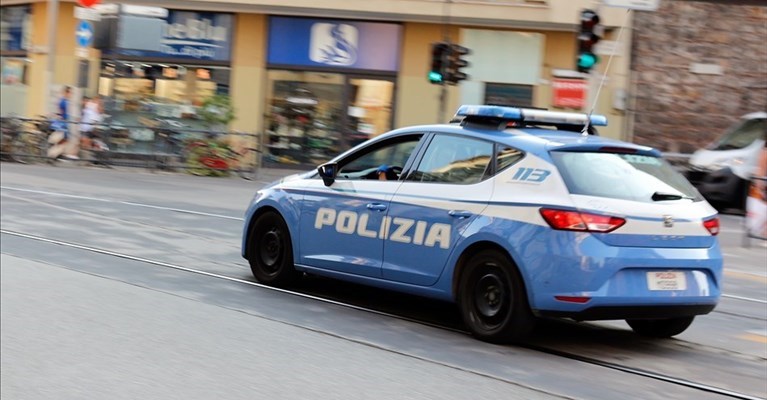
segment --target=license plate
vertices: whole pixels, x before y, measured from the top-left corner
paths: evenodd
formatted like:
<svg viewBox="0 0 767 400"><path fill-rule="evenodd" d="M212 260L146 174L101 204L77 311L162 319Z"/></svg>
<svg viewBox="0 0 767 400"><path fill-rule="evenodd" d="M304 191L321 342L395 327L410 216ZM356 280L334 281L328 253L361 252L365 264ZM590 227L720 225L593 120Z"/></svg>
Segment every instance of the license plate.
<svg viewBox="0 0 767 400"><path fill-rule="evenodd" d="M656 271L652 272L647 272L647 281L649 290L654 291L663 291L686 290L686 280L685 273L680 271Z"/></svg>

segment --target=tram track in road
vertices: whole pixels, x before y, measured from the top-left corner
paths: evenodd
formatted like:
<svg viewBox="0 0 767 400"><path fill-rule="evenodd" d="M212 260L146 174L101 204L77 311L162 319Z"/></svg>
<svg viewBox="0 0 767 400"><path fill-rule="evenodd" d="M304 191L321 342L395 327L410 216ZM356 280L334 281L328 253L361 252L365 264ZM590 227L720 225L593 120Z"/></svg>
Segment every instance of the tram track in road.
<svg viewBox="0 0 767 400"><path fill-rule="evenodd" d="M246 285L334 305L369 313L405 321L465 335L470 335L467 331L453 327L409 317L349 303L287 289L273 287L236 277L201 270L167 262L122 253L106 249L15 231L0 229L0 234L9 235L30 240L79 250L151 265L157 267L165 268ZM632 375L655 380L699 391L723 396L729 398L748 400L764 400L765 398L754 396L749 394L669 375L598 359L569 352L538 345L528 344L522 344L516 346L556 357L563 358Z"/></svg>

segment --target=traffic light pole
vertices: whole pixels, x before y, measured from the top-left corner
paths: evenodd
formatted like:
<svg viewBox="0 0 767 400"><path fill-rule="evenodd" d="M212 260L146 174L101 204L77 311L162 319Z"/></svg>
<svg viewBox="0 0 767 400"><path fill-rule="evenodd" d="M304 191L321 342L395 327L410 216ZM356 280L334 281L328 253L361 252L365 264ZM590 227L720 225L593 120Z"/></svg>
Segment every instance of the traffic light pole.
<svg viewBox="0 0 767 400"><path fill-rule="evenodd" d="M450 6L453 0L445 0L443 11L444 20L443 23L443 41L448 44L448 51L444 52L442 56L442 66L447 65L447 59L451 44L449 28L450 18ZM438 108L437 123L444 123L447 104L447 86L444 78L440 84L439 109Z"/></svg>
<svg viewBox="0 0 767 400"><path fill-rule="evenodd" d="M613 51L608 58L608 61L600 80L598 80L594 73L590 71L588 77L588 90L587 103L590 107L588 111L589 117L594 111L597 105L602 88L608 75L615 52ZM617 37L614 41L618 44L615 46L620 46L624 28L628 22L631 15L631 9L627 9L625 20L620 27ZM589 118L584 129L583 134L586 135L589 126L590 118Z"/></svg>

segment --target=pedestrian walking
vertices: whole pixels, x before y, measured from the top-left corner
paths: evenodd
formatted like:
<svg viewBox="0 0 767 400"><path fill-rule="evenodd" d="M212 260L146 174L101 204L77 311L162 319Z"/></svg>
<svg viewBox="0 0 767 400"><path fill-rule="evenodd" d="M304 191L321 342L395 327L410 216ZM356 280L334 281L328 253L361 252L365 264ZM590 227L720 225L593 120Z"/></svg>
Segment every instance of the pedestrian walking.
<svg viewBox="0 0 767 400"><path fill-rule="evenodd" d="M70 121L69 108L71 89L69 86L65 86L61 97L58 103L58 109L51 125L53 132L48 139L50 146L47 152L48 157L54 160L60 158L73 159L77 159L77 156L65 154L71 137L69 122Z"/></svg>
<svg viewBox="0 0 767 400"><path fill-rule="evenodd" d="M95 126L101 124L103 117L101 110L101 105L99 99L86 97L82 113L80 131L82 135L81 144L81 148L88 150L93 150L98 151L107 150L106 144L103 141L99 133L100 129Z"/></svg>

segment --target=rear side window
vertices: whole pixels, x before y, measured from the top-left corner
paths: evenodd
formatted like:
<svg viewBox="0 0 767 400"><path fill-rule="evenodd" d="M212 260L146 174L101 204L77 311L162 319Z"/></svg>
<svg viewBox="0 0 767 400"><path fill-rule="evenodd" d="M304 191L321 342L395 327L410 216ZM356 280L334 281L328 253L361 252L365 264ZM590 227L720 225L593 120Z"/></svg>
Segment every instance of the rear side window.
<svg viewBox="0 0 767 400"><path fill-rule="evenodd" d="M496 173L500 172L504 170L514 164L520 160L524 157L524 153L517 149L502 145L498 145L498 151L496 155Z"/></svg>
<svg viewBox="0 0 767 400"><path fill-rule="evenodd" d="M552 157L564 180L571 194L585 195L645 202L690 198L696 201L702 200L693 186L664 160L656 157L632 154L594 153L589 152L552 152Z"/></svg>

